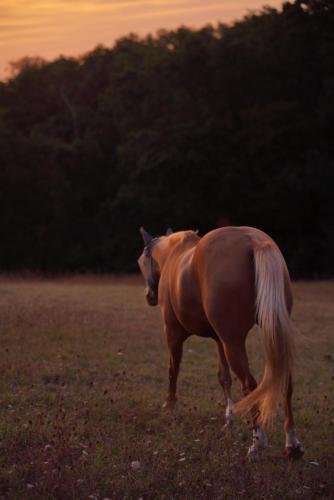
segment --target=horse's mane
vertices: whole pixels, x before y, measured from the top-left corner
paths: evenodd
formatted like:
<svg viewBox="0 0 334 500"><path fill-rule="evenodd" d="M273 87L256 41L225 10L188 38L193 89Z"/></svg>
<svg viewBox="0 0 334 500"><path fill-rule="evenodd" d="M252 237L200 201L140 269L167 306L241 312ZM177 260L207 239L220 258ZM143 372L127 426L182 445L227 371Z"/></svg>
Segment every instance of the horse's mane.
<svg viewBox="0 0 334 500"><path fill-rule="evenodd" d="M169 242L173 245L180 244L193 241L197 241L201 238L198 235L198 231L188 230L184 231L180 231L172 234L168 237Z"/></svg>

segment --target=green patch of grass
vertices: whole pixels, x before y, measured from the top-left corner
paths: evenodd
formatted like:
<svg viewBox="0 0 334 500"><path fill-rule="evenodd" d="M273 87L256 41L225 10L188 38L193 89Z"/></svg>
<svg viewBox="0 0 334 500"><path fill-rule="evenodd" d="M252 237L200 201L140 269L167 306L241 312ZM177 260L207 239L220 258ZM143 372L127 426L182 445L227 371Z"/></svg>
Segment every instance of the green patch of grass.
<svg viewBox="0 0 334 500"><path fill-rule="evenodd" d="M270 446L255 463L244 460L251 438L250 426L246 420L237 420L233 436L224 430L224 406L222 393L216 375L215 345L212 341L193 337L186 342L179 383L178 404L173 416L161 410L167 386L167 370L168 354L163 336L159 309L146 307L142 287L135 284L93 279L59 281L29 281L3 280L0 284L1 343L0 348L0 495L4 498L32 499L103 498L153 499L320 498L334 498L334 416L333 411L334 363L334 307L331 298L334 294L334 283L294 283L295 298L294 323L307 339L299 344L294 401L295 416L299 437L306 449L304 458L299 462L287 462L283 454L284 439L282 414L269 432ZM253 372L259 380L263 369L262 332L255 328L249 335L248 350ZM240 398L239 383L234 381L234 399Z"/></svg>

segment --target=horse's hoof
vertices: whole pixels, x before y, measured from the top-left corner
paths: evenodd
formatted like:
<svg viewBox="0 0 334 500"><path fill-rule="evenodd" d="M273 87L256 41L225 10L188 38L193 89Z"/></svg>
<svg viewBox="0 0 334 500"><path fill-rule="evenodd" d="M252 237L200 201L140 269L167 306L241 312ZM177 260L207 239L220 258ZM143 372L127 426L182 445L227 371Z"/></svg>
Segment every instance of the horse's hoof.
<svg viewBox="0 0 334 500"><path fill-rule="evenodd" d="M226 423L224 424L223 429L228 432L233 433L234 427L234 420L232 419L226 419Z"/></svg>
<svg viewBox="0 0 334 500"><path fill-rule="evenodd" d="M163 410L168 411L173 411L175 407L176 401L177 400L167 400L163 403L162 408Z"/></svg>
<svg viewBox="0 0 334 500"><path fill-rule="evenodd" d="M254 429L253 430L253 441L251 446L249 447L247 455L248 458L253 459L257 458L261 456L261 452L267 447L268 443L267 437L265 432L263 428L259 427Z"/></svg>
<svg viewBox="0 0 334 500"><path fill-rule="evenodd" d="M263 447L259 447L253 445L249 447L246 458L251 461L254 461L260 458L264 449Z"/></svg>
<svg viewBox="0 0 334 500"><path fill-rule="evenodd" d="M300 443L299 445L293 446L287 446L285 449L285 456L290 460L295 460L300 459L302 458L304 454L304 450Z"/></svg>

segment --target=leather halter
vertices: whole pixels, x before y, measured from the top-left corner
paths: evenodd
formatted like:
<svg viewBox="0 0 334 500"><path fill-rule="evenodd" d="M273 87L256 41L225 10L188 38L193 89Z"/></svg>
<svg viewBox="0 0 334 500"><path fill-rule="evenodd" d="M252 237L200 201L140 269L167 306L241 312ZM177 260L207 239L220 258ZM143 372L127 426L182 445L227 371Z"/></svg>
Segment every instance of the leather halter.
<svg viewBox="0 0 334 500"><path fill-rule="evenodd" d="M147 282L150 289L155 290L157 289L159 280L159 275L155 272L153 262L152 250L154 246L158 243L159 239L159 237L155 237L157 238L153 238L144 248L144 251L145 257L149 258L150 272Z"/></svg>

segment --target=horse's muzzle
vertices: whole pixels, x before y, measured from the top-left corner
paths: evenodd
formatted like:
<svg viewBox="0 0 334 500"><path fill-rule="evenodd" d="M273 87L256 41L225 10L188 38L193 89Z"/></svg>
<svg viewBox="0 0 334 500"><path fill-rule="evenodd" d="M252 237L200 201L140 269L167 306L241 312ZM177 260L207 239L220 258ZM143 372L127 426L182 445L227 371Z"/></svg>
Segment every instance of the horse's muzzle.
<svg viewBox="0 0 334 500"><path fill-rule="evenodd" d="M146 292L146 297L147 303L151 306L156 306L158 303L158 298L157 293L156 293L150 289Z"/></svg>

